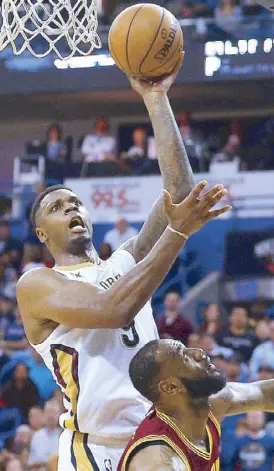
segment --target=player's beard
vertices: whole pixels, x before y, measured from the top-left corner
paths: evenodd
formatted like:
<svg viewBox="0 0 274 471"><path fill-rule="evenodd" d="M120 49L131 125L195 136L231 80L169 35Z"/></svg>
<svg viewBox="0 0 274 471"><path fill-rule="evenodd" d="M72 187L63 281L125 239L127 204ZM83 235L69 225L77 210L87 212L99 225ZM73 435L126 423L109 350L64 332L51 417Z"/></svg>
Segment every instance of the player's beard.
<svg viewBox="0 0 274 471"><path fill-rule="evenodd" d="M71 254L80 256L85 254L92 249L92 242L91 235L89 234L85 234L87 235L70 240L68 248L68 252Z"/></svg>
<svg viewBox="0 0 274 471"><path fill-rule="evenodd" d="M185 387L190 397L194 399L207 398L212 395L217 393L223 389L226 384L226 380L225 376L218 372L216 372L213 374L201 379L195 379L180 378L181 382Z"/></svg>

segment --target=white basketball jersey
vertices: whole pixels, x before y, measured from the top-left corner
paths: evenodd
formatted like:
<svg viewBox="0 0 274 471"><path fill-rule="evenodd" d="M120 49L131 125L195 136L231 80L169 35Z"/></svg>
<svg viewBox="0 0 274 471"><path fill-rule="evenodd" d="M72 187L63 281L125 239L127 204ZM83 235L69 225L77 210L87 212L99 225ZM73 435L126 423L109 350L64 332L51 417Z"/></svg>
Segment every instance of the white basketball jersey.
<svg viewBox="0 0 274 471"><path fill-rule="evenodd" d="M65 428L90 434L89 440L102 445L125 445L149 409L150 403L141 396L134 388L129 377L129 363L138 350L151 340L158 338L157 330L149 302L137 315L131 325L121 329L84 329L72 328L60 324L44 342L33 346L42 357L64 393L64 405L67 411L60 418L60 425ZM134 259L130 253L124 250L117 250L108 261L104 262L99 266L89 263L67 267L53 268L70 279L89 283L102 290L109 289L119 278L127 273L135 264Z"/></svg>

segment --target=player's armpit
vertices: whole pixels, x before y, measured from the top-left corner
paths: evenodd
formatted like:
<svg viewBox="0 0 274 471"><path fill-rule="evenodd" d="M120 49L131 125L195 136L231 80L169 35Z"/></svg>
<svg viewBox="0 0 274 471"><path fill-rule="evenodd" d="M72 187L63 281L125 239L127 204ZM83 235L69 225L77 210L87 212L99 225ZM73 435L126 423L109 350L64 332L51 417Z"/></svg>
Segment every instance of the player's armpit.
<svg viewBox="0 0 274 471"><path fill-rule="evenodd" d="M270 411L274 411L274 380L267 380L265 381L260 381L246 384L238 383L228 383L226 387L219 393L211 398L212 411L216 418L220 421L224 416L235 415L254 410Z"/></svg>
<svg viewBox="0 0 274 471"><path fill-rule="evenodd" d="M154 446L149 446L141 450L137 453L129 464L128 471L189 471L190 468L181 459L169 446L165 445L152 445Z"/></svg>

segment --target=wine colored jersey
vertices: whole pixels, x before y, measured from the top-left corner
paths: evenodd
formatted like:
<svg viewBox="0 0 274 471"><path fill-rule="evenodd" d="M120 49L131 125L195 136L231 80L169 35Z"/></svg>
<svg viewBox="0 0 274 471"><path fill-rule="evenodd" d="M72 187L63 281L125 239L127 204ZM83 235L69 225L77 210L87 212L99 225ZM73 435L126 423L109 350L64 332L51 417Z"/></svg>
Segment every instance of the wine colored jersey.
<svg viewBox="0 0 274 471"><path fill-rule="evenodd" d="M191 443L182 433L172 420L167 416L159 412L153 407L137 429L126 448L122 456L118 466L117 471L127 471L131 461L138 451L150 445L166 445L173 449L181 459L185 465L188 471L220 471L219 457L220 437L220 428L219 424L211 412L209 412L206 428L206 432L209 446L209 452L201 449Z"/></svg>

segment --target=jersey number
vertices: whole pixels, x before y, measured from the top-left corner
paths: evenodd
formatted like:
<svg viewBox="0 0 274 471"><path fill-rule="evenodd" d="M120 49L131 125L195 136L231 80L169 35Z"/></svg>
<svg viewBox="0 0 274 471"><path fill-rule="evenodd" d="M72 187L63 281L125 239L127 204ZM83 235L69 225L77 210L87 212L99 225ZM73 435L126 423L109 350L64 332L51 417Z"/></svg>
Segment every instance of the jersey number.
<svg viewBox="0 0 274 471"><path fill-rule="evenodd" d="M70 429L78 431L79 430L77 418L77 406L79 394L78 362L78 352L73 348L59 344L53 344L51 347L51 353L53 360L53 366L55 375L59 384L63 389L65 398L71 405L71 416L69 419L65 420L63 426Z"/></svg>
<svg viewBox="0 0 274 471"><path fill-rule="evenodd" d="M123 345L127 348L132 348L136 347L139 343L140 339L137 331L135 325L135 321L133 320L129 325L121 329L120 328L121 334L121 340Z"/></svg>

